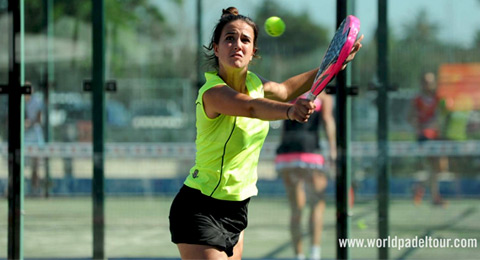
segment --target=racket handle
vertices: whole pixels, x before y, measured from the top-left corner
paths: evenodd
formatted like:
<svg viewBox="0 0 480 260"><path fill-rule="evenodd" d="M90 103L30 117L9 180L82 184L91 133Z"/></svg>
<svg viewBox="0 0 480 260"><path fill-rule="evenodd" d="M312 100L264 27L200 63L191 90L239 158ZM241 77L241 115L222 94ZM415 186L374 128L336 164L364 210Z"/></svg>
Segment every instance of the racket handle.
<svg viewBox="0 0 480 260"><path fill-rule="evenodd" d="M311 101L315 100L316 96L311 92L310 92L307 97L307 100Z"/></svg>

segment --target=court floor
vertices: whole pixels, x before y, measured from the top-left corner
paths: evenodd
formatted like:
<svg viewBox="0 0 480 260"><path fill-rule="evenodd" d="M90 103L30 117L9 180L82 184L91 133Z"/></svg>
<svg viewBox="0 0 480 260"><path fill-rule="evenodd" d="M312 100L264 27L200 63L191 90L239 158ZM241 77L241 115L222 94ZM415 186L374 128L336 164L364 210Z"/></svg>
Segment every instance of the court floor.
<svg viewBox="0 0 480 260"><path fill-rule="evenodd" d="M90 197L55 197L50 199L36 198L25 198L24 234L24 258L63 259L73 259L90 258L92 250L92 205ZM171 243L168 227L168 212L172 197L168 196L146 197L117 197L106 198L106 235L105 242L106 254L109 259L159 259L178 258L178 253L175 245ZM451 200L446 208L432 206L426 201L418 206L413 205L412 200L394 200L390 206L390 236L405 239L428 237L435 239L473 239L478 242L480 235L480 204L478 199L458 200ZM288 224L289 220L289 212L287 202L283 197L259 197L252 199L249 210L249 225L245 233L244 259L288 259L294 256L290 241ZM391 259L477 259L480 252L478 245L474 248L441 248L413 247L400 249L390 248ZM351 225L351 237L361 239L375 239L377 235L377 214L376 201L358 201L352 210ZM324 259L335 259L336 249L335 204L329 199L325 214L322 254ZM7 238L7 199L1 199L0 207L0 258L6 258ZM365 248L355 247L350 250L353 259L378 259L378 247ZM309 242L306 232L307 227L308 210L304 213L305 246L307 253Z"/></svg>

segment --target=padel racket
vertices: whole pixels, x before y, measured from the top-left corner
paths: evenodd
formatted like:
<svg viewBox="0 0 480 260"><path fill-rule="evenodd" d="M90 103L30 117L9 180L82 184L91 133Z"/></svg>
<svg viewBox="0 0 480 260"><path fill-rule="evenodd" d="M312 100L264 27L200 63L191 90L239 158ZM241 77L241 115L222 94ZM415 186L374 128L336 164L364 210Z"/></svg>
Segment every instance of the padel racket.
<svg viewBox="0 0 480 260"><path fill-rule="evenodd" d="M348 15L342 22L336 32L323 58L310 92L307 97L308 100L314 100L323 90L327 85L337 74L341 69L350 53L355 42L360 29L360 22L358 18L352 15Z"/></svg>

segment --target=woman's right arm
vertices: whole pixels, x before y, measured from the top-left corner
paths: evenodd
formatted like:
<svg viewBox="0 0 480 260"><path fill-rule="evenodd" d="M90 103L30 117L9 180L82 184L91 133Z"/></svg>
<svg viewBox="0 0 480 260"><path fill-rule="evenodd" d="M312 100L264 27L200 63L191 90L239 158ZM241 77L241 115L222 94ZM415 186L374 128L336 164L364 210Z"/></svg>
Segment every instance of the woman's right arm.
<svg viewBox="0 0 480 260"><path fill-rule="evenodd" d="M221 114L233 116L241 116L266 120L282 120L286 119L295 120L301 122L306 122L314 110L314 103L307 100L298 100L295 104L291 104L268 99L269 98L253 98L248 95L240 93L225 85L219 85L205 91L202 97L206 115L210 118L214 118Z"/></svg>

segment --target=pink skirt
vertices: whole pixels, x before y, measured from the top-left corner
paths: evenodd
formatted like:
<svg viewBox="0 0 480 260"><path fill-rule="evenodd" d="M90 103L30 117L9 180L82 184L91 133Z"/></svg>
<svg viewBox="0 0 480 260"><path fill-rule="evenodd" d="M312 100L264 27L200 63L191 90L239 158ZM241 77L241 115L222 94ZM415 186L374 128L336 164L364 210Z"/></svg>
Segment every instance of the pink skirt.
<svg viewBox="0 0 480 260"><path fill-rule="evenodd" d="M296 152L294 153L278 154L275 159L276 169L280 170L288 168L294 168L315 169L323 169L325 161L323 155L315 153L310 153Z"/></svg>

